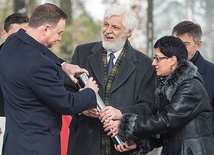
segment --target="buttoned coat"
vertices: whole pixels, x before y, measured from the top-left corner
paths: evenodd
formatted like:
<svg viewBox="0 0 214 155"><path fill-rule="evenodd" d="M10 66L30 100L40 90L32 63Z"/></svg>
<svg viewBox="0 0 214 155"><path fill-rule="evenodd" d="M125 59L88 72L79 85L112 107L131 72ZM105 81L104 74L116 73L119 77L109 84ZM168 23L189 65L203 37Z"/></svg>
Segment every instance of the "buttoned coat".
<svg viewBox="0 0 214 155"><path fill-rule="evenodd" d="M155 108L154 101L155 79L156 76L155 71L151 64L152 60L147 56L141 52L138 51L131 46L129 46L127 53L122 63L116 76L113 84L109 94L109 104L114 107L120 109L122 113L129 112L134 113L138 113L151 114ZM82 116L74 116L71 123L70 128L69 155L100 155L101 133L102 129L102 125L98 118L94 118ZM103 99L105 91L104 74L103 64L102 60L102 56L103 50L101 42L94 42L77 46L73 55L71 63L77 64L81 67L86 68L89 72L89 76L92 76L96 81L99 87L99 93L102 99ZM126 153L120 153L113 149L112 155L123 154L128 154Z"/></svg>
<svg viewBox="0 0 214 155"><path fill-rule="evenodd" d="M6 125L3 147L3 155L60 155L60 141L61 119L61 114L75 114L92 107L96 106L96 97L94 91L88 88L77 93L71 93L64 88L63 71L62 73L61 63L58 57L47 48L32 38L23 30L19 30L16 34L9 36L2 47L0 57L0 75L1 77L0 82L4 96L5 105Z"/></svg>

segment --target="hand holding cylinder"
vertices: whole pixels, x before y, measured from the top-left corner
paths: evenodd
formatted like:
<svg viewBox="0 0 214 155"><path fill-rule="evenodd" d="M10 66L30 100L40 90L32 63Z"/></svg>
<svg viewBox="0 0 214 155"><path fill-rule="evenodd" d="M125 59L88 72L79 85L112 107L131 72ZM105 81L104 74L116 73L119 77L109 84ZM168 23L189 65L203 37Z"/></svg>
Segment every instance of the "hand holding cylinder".
<svg viewBox="0 0 214 155"><path fill-rule="evenodd" d="M80 75L79 74L76 78L78 79L78 84L80 88L83 88L86 84L88 80L88 76L84 73ZM105 107L106 106L102 99L101 98L98 93L96 93L97 103L97 107L98 111L99 111ZM115 142L114 143L118 145L118 144L122 144L124 143L118 135L115 136L111 139ZM111 128L110 130L112 130Z"/></svg>

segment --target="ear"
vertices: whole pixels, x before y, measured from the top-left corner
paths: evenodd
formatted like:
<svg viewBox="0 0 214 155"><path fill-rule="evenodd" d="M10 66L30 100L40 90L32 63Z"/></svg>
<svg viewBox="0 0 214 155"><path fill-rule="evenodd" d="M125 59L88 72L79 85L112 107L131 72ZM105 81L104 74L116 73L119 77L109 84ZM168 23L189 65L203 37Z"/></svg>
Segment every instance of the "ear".
<svg viewBox="0 0 214 155"><path fill-rule="evenodd" d="M177 57L175 56L173 56L169 59L171 59L170 64L172 66L177 65Z"/></svg>
<svg viewBox="0 0 214 155"><path fill-rule="evenodd" d="M132 31L133 30L129 30L126 35L127 38L131 37Z"/></svg>
<svg viewBox="0 0 214 155"><path fill-rule="evenodd" d="M45 24L44 26L43 24L43 29L44 35L48 33L50 30L51 32L51 29L50 24Z"/></svg>
<svg viewBox="0 0 214 155"><path fill-rule="evenodd" d="M5 41L8 36L8 33L4 30L6 29L2 29L1 34L2 37Z"/></svg>
<svg viewBox="0 0 214 155"><path fill-rule="evenodd" d="M198 50L202 45L202 41L200 40L197 44Z"/></svg>

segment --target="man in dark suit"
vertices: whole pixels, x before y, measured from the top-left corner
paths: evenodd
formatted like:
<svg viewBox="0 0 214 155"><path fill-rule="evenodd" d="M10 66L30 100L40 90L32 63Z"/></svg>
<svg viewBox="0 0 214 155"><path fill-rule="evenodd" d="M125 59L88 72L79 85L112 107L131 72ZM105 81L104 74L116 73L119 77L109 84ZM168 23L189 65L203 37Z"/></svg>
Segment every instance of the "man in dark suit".
<svg viewBox="0 0 214 155"><path fill-rule="evenodd" d="M110 136L117 133L116 127L123 113L135 113L139 114L143 113L149 115L153 113L153 109L155 109L154 101L155 79L155 71L151 64L152 60L146 55L132 47L128 39L139 22L134 14L122 6L112 6L105 12L104 21L102 29L102 42L96 42L80 45L76 47L71 63L76 64L87 69L89 72L89 76L93 77L96 80L99 87L99 94L107 106L99 112L96 108L84 111L80 114L72 117L72 121L70 127L70 134L68 155L110 155L128 154L117 152L114 148ZM108 61L112 62L110 56L112 53L114 55L113 62L113 67L109 74L107 72L108 68ZM107 121L113 120L111 126L107 127L103 130L103 124L104 120ZM65 81L65 85L67 89L71 88L72 84ZM110 133L108 129L112 129Z"/></svg>
<svg viewBox="0 0 214 155"><path fill-rule="evenodd" d="M204 59L202 55L200 54L199 50L202 45L202 30L200 25L191 21L189 21L185 20L175 25L172 31L172 35L173 35L179 38L183 41L187 48L188 52L188 59L198 68L198 72L202 75L205 85L210 101L213 111L214 109L214 81L213 83L214 75L214 64ZM212 124L212 129L214 135L214 111L213 113Z"/></svg>
<svg viewBox="0 0 214 155"><path fill-rule="evenodd" d="M4 40L6 40L8 36L16 32L21 28L25 30L26 30L27 26L28 26L29 18L27 16L20 13L14 13L10 15L5 19L4 23L4 27L1 32L1 35ZM0 93L0 116L4 116L3 95L1 90ZM0 51L3 45L3 42L0 46Z"/></svg>
<svg viewBox="0 0 214 155"><path fill-rule="evenodd" d="M72 77L77 72L86 72L86 70L74 65L63 64L57 56L48 49L61 40L61 36L64 29L67 16L60 8L55 5L48 3L38 6L34 11L30 19L26 33L22 28L16 33L9 36L2 47L0 57L0 82L4 96L6 121L6 129L4 139L2 155L24 155L60 155L60 141L61 117L63 113L68 115L75 114L93 107L96 105L96 93L99 91L96 83L91 77L88 81L85 87L82 91L76 93L72 93L65 90L63 82L63 70Z"/></svg>
<svg viewBox="0 0 214 155"><path fill-rule="evenodd" d="M29 19L26 15L19 13L13 13L6 18L4 22L4 26L1 32L1 35L4 40L6 40L8 36L16 32L21 28L26 29L28 25ZM4 106L3 94L1 88L0 89L0 121L1 123L0 124L4 124L5 121ZM3 134L1 132L3 131L1 130L3 127L5 127L0 125L0 138L2 138ZM1 151L2 143L0 143L0 153ZM0 50L2 49L3 43L0 46Z"/></svg>

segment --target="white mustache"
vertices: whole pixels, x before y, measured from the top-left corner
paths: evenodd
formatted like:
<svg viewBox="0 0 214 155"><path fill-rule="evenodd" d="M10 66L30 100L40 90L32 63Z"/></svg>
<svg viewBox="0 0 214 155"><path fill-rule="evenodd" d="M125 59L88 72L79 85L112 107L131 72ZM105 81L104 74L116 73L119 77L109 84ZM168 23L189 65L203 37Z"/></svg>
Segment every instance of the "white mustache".
<svg viewBox="0 0 214 155"><path fill-rule="evenodd" d="M115 38L114 34L109 34L105 33L103 34L107 37L111 37L115 39Z"/></svg>

